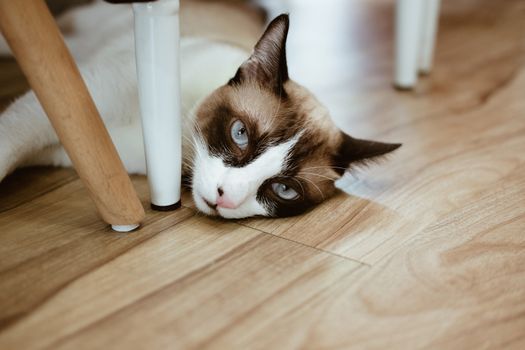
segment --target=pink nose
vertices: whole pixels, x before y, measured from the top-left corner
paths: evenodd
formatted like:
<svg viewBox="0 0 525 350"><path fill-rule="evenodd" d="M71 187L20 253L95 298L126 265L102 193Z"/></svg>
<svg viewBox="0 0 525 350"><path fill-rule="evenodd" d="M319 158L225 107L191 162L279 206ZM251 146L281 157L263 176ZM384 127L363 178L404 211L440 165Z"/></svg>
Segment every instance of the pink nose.
<svg viewBox="0 0 525 350"><path fill-rule="evenodd" d="M238 207L231 199L227 197L222 188L223 187L218 187L217 191L218 195L217 200L217 206L223 208L234 209Z"/></svg>
<svg viewBox="0 0 525 350"><path fill-rule="evenodd" d="M233 209L237 208L237 205L234 203L228 198L223 194L217 198L217 206L223 208Z"/></svg>

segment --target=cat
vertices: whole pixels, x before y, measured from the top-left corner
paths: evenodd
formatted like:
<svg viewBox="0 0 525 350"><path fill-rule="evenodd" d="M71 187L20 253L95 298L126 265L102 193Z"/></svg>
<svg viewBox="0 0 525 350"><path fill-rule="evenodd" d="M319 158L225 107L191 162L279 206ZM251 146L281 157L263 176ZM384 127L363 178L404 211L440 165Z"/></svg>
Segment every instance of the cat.
<svg viewBox="0 0 525 350"><path fill-rule="evenodd" d="M263 28L262 21L247 10L228 5L182 1L181 7L181 76L184 123L183 158L183 174L189 181L195 205L203 213L230 219L254 216L285 217L304 213L337 192L334 181L352 166L384 155L400 147L399 143L385 143L353 138L336 127L327 110L311 92L289 78L286 57L286 43L289 26L289 15L282 14L269 23L261 36L257 37ZM139 112L134 55L132 14L129 5L112 5L96 2L68 12L58 23L69 28L64 38L77 61L84 79L103 118L128 172L142 174L146 173ZM17 167L33 165L72 166L33 93L28 92L9 106L0 117L0 180ZM199 28L199 23L206 23L204 31ZM250 42L256 44L251 51L248 47Z"/></svg>

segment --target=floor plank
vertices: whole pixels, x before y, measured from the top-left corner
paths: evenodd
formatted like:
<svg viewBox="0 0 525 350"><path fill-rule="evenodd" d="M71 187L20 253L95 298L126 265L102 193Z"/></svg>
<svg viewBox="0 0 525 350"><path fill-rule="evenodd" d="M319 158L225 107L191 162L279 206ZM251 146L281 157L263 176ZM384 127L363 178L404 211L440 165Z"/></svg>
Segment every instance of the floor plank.
<svg viewBox="0 0 525 350"><path fill-rule="evenodd" d="M355 170L339 183L345 191L309 213L294 218L227 221L197 215L189 192L183 194L183 209L168 214L149 211L142 229L126 235L111 232L99 219L91 201L72 170L31 168L17 171L0 184L0 349L156 348L233 349L430 349L525 349L525 141L525 20L525 0L465 0L443 1L434 70L430 76L421 78L414 92L400 92L392 89L392 39L394 0L277 1L267 0L275 12L290 12L292 22L287 49L291 76L311 88L330 109L336 122L351 135L405 143L399 151L378 165ZM0 59L0 106L25 88L10 60ZM148 190L144 176L132 178L143 204L148 208Z"/></svg>
<svg viewBox="0 0 525 350"><path fill-rule="evenodd" d="M272 323L282 313L300 306L303 302L344 276L362 267L357 263L232 223L199 217L194 217L166 229L132 249L78 277L46 300L38 309L0 334L0 348L11 348L17 345L26 348L104 348L115 346L126 348L160 347L165 346L184 348L202 348L230 328L249 321L264 324ZM239 338L229 345L239 345ZM153 323L154 327L141 327Z"/></svg>
<svg viewBox="0 0 525 350"><path fill-rule="evenodd" d="M262 219L248 219L243 224L371 264L375 263L401 242L416 235L426 227L445 215L473 202L479 201L480 195L498 184L513 178L522 178L525 164L525 122L522 105L522 92L525 88L525 69L514 80L481 108L460 115L450 114L425 119L414 125L399 130L400 138L405 140L405 147L387 162L363 174L363 180L357 181L348 175L345 188L354 197L339 196L324 204L305 217L269 221Z"/></svg>
<svg viewBox="0 0 525 350"><path fill-rule="evenodd" d="M194 211L184 208L170 214L149 211L141 229L129 234L120 234L113 232L100 218L81 183L78 179L14 209L0 213L0 225L2 229L0 251L0 290L8 292L0 294L0 307L2 311L0 321L0 329L8 326L36 308L48 298L73 280L113 259L117 256L149 239L165 228L178 223L195 215ZM146 180L142 177L135 177L134 183L146 207Z"/></svg>
<svg viewBox="0 0 525 350"><path fill-rule="evenodd" d="M525 237L523 233L525 226L524 186L525 178L508 180L504 186L482 196L479 201L449 215L428 228L416 239L406 244L393 255L368 269L358 278L354 275L345 276L334 286L325 290L251 337L245 344L257 344L256 348L265 349L276 348L285 343L287 348L323 349L383 349L387 348L434 349L511 348L520 349L525 346L523 331L525 327ZM250 330L232 329L232 336L243 335ZM290 344L290 338L300 337L301 342Z"/></svg>
<svg viewBox="0 0 525 350"><path fill-rule="evenodd" d="M8 210L30 201L44 194L60 187L78 178L74 170L70 168L33 167L16 170L16 173L6 177L2 182L0 189L0 213Z"/></svg>

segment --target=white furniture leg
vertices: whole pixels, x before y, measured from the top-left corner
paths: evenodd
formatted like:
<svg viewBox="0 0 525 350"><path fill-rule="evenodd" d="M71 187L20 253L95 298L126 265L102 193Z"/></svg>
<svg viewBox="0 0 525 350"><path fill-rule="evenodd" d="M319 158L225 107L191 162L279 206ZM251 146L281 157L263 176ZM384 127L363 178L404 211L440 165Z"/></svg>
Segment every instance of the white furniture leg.
<svg viewBox="0 0 525 350"><path fill-rule="evenodd" d="M181 183L181 137L180 79L179 66L179 0L158 0L160 1L133 4L135 23L135 38L137 69L144 142L147 167L147 174L150 190L152 208L158 210L172 210L180 207Z"/></svg>
<svg viewBox="0 0 525 350"><path fill-rule="evenodd" d="M409 89L413 87L417 80L419 48L421 21L423 5L424 0L397 0L395 24L395 69L394 78L395 86L402 89Z"/></svg>
<svg viewBox="0 0 525 350"><path fill-rule="evenodd" d="M422 23L420 43L419 71L424 74L427 74L431 71L438 24L439 14L440 0L426 0L423 5L422 14Z"/></svg>

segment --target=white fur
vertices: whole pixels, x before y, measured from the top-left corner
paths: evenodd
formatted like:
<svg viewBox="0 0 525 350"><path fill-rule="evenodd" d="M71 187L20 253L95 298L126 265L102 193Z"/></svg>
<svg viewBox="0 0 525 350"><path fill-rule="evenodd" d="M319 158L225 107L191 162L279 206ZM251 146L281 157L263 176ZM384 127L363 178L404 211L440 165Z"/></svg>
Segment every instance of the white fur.
<svg viewBox="0 0 525 350"><path fill-rule="evenodd" d="M300 137L298 135L283 143L270 147L249 164L240 168L228 166L218 157L210 154L205 144L197 139L195 143L196 150L195 155L193 177L193 198L198 208L205 213L214 214L213 210L208 207L204 200L214 204L218 201L218 188L221 187L227 197L238 207L233 209L217 207L219 215L226 218L239 218L258 215L268 216L270 211L257 201L257 191L264 181L278 175L285 169L289 153Z"/></svg>
<svg viewBox="0 0 525 350"><path fill-rule="evenodd" d="M76 31L73 36L66 36L66 42L76 59L84 79L128 172L142 174L146 172L142 139L135 68L132 17L131 8L124 6L111 6L98 1L93 5L77 9L65 15L60 22L72 24ZM215 204L217 187L221 185L229 197L240 205L235 209L218 208L218 214L226 218L238 218L256 215L268 215L268 210L256 200L257 189L268 178L280 173L285 163L288 152L298 139L294 139L270 148L247 166L242 168L227 167L221 160L208 154L207 147L200 142L196 142L193 179L193 194L197 207L205 213L213 214L201 197ZM12 104L0 117L0 181L18 166L39 165L70 166L71 162L60 145L56 135L33 93L28 92ZM193 125L192 112L199 101L234 75L236 70L249 54L237 47L201 38L181 38L181 57L182 108L185 120L183 153L186 159L193 159L193 152L187 141L192 138ZM0 50L6 50L5 44L0 40Z"/></svg>

